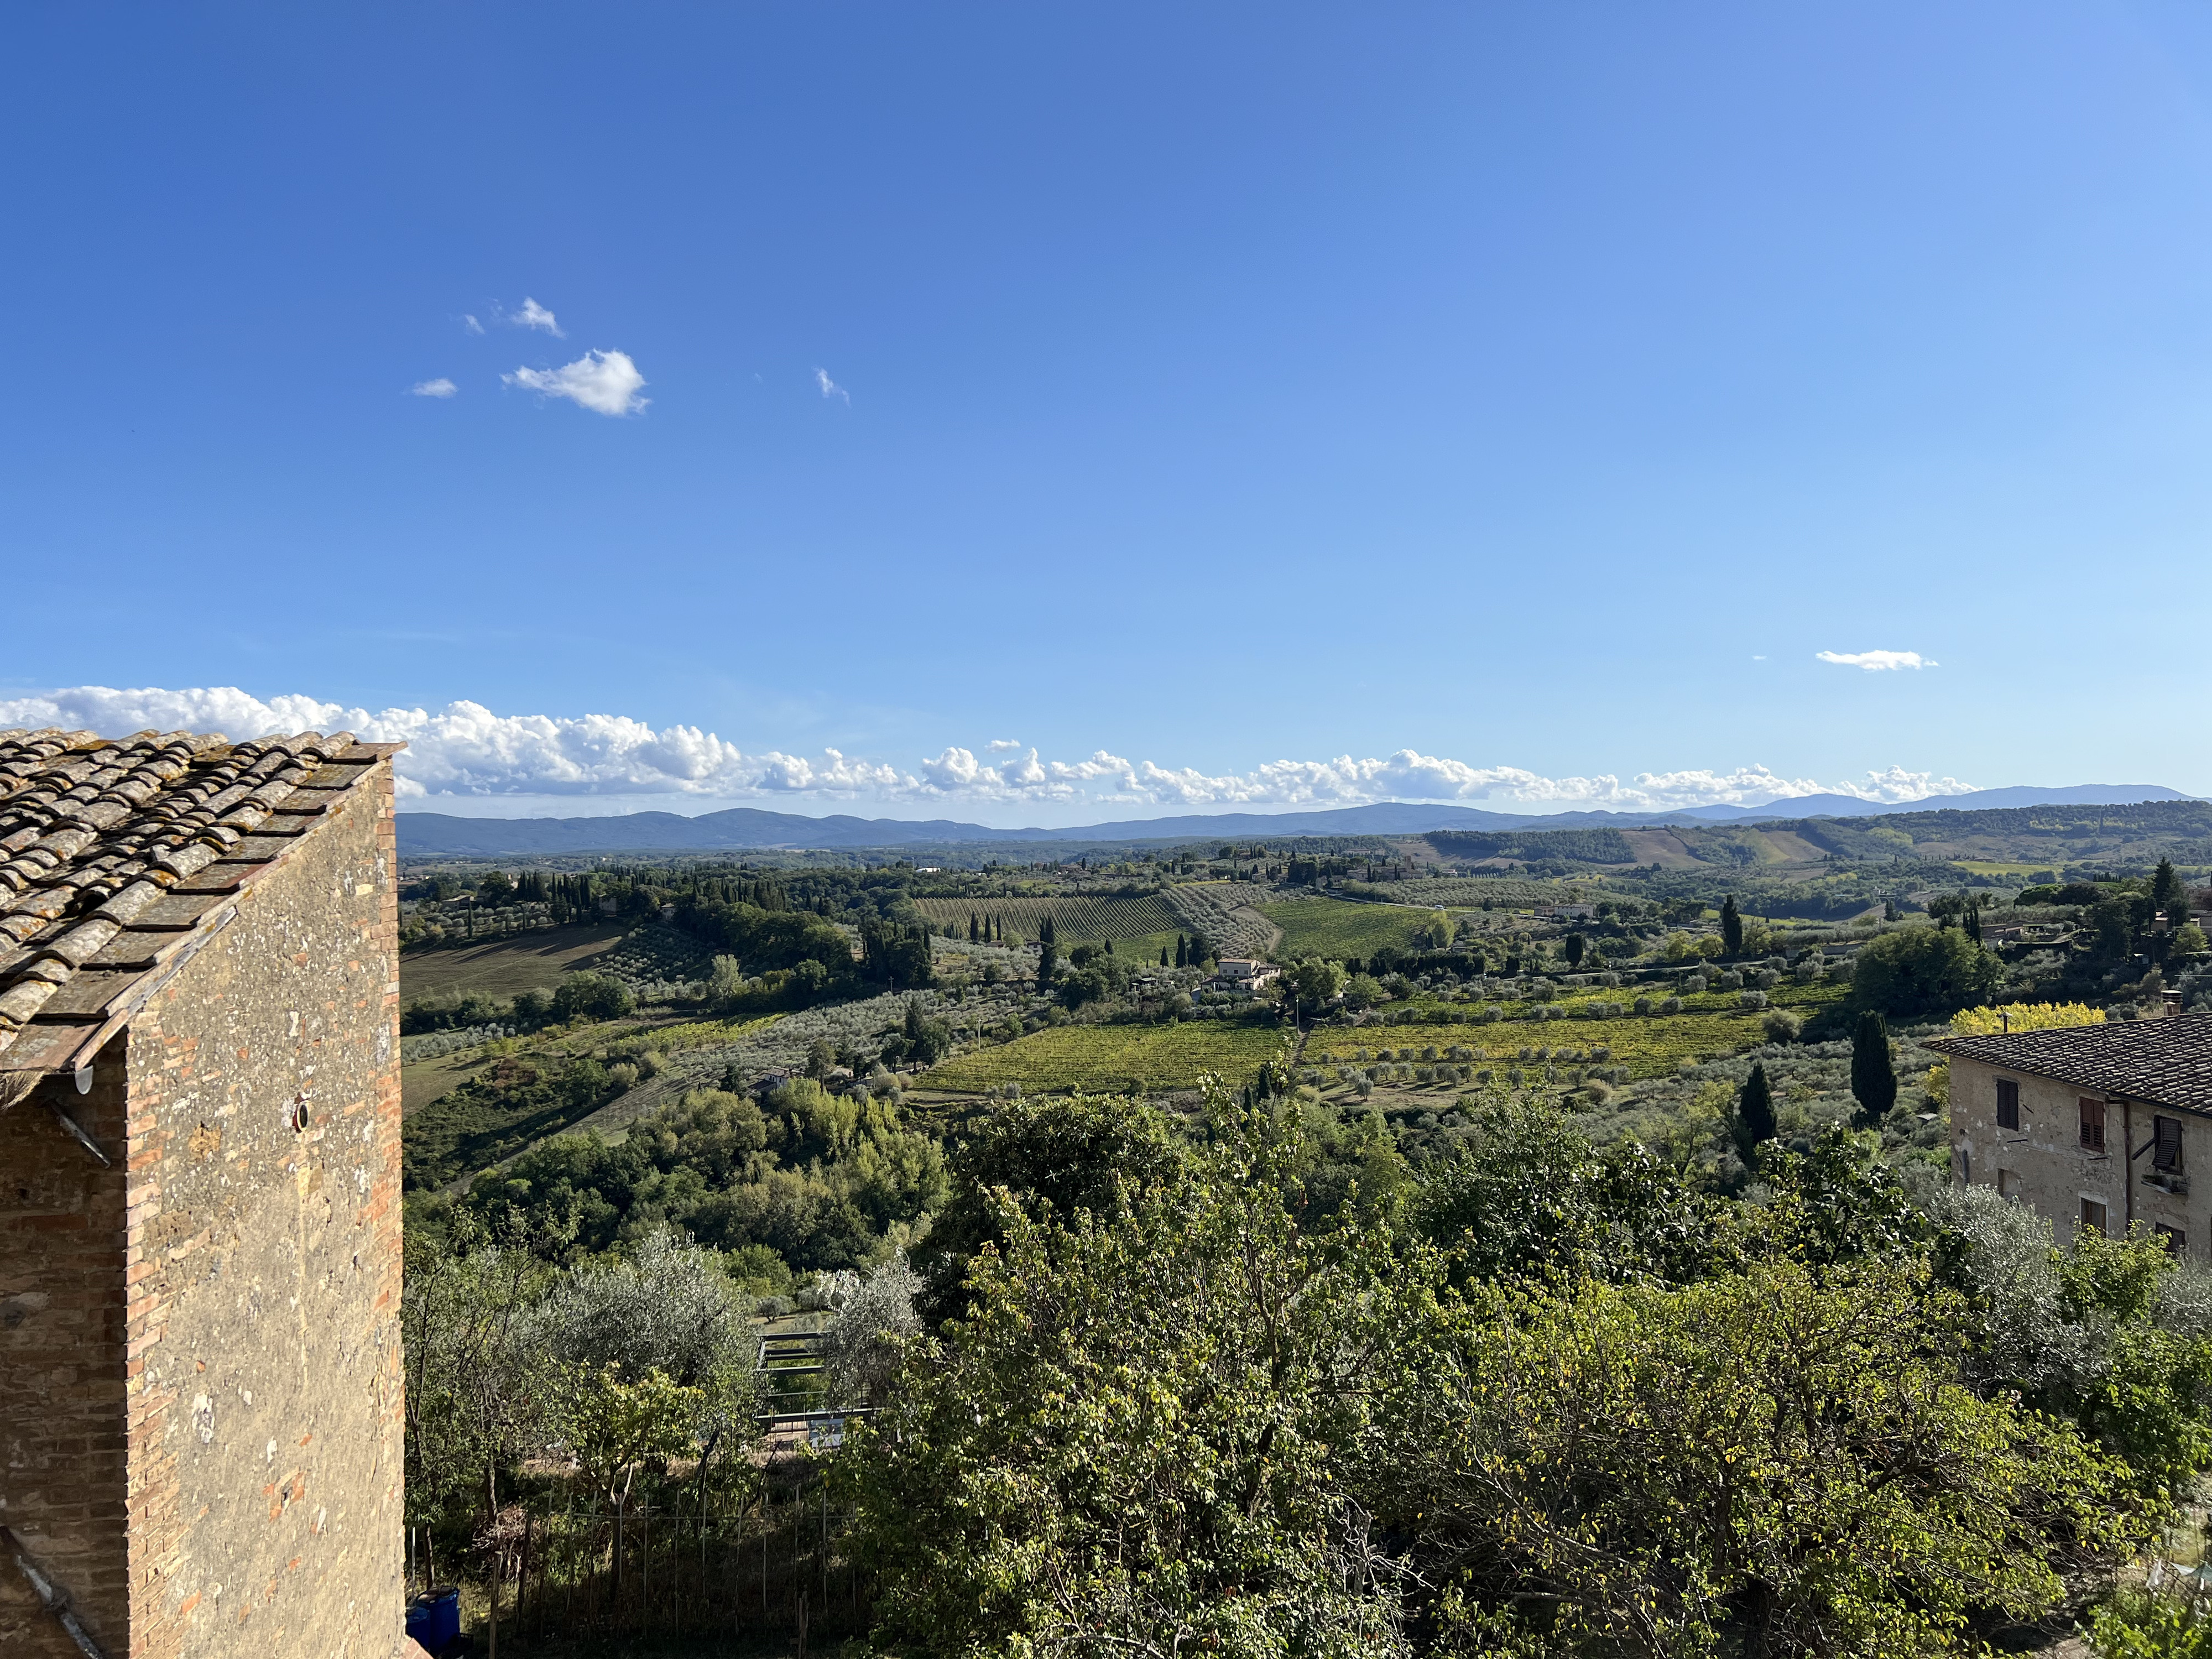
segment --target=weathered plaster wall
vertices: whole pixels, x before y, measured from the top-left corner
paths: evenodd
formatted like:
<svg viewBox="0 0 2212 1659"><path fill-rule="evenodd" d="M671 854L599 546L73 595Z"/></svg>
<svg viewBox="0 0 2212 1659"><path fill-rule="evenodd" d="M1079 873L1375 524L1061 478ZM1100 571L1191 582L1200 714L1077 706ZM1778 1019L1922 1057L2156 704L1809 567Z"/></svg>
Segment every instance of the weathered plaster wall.
<svg viewBox="0 0 2212 1659"><path fill-rule="evenodd" d="M190 1659L246 1652L390 1659L402 1643L399 1109L396 915L389 762L240 899L237 915L133 1021L129 1032L128 1388L130 1569L137 1595L131 1659Z"/></svg>
<svg viewBox="0 0 2212 1659"><path fill-rule="evenodd" d="M39 1566L70 1594L82 1620L111 1653L122 1654L129 1580L125 1534L125 1074L120 1039L99 1057L92 1093L80 1097L70 1079L53 1080L0 1117L0 1522L15 1532ZM80 1659L76 1648L43 1609L11 1561L0 1557L0 1654L20 1659ZM117 1162L106 1170L69 1135L46 1103L57 1099Z"/></svg>
<svg viewBox="0 0 2212 1659"><path fill-rule="evenodd" d="M2080 1099L2105 1097L2100 1092L1954 1055L1950 1086L1954 1171L1977 1185L1998 1186L2053 1222L2060 1243L2072 1240L2085 1196L2106 1204L2109 1231L2118 1234L2128 1225L2130 1202L2134 1220L2179 1229L2192 1255L2212 1255L2212 1185L2203 1196L2170 1192L2146 1179L2152 1172L2152 1156L2147 1150L2130 1164L2127 1154L2151 1140L2153 1121L2162 1115L2182 1122L2184 1177L2196 1173L2212 1182L2212 1126L2193 1114L2112 1100L2107 1108L2106 1152L2098 1155L2080 1146ZM1997 1128L1996 1082L2013 1079L2020 1085L2021 1127L2017 1131Z"/></svg>

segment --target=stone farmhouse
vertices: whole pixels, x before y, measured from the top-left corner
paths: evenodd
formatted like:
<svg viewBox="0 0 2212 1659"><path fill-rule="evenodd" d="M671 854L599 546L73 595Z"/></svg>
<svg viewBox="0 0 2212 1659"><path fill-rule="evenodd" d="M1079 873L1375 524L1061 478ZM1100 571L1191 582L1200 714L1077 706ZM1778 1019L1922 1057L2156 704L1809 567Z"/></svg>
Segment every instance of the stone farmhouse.
<svg viewBox="0 0 2212 1659"><path fill-rule="evenodd" d="M387 1659L404 1652L398 1045L392 757L397 747L318 734L240 743L184 732L106 739L82 732L0 730L0 1651L15 1659L188 1659L247 1654Z"/></svg>
<svg viewBox="0 0 2212 1659"><path fill-rule="evenodd" d="M2146 1223L2176 1251L2212 1256L2212 1012L2162 1017L2076 1028L1941 1039L1925 1045L1948 1055L1954 1178L1963 1183L1993 1186L2053 1221L2062 1243L2083 1228L2114 1234ZM2191 1166L2208 1176L2205 1194L2192 1194Z"/></svg>

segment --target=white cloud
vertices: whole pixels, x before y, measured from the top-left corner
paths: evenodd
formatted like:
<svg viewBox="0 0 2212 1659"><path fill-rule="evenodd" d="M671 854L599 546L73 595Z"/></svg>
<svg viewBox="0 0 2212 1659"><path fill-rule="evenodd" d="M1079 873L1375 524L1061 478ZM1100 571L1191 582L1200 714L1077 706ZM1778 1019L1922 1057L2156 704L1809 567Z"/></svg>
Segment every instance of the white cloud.
<svg viewBox="0 0 2212 1659"><path fill-rule="evenodd" d="M457 394L458 387L450 378L440 377L416 383L411 389L412 396L438 398L450 398Z"/></svg>
<svg viewBox="0 0 2212 1659"><path fill-rule="evenodd" d="M642 411L650 400L637 396L638 390L647 384L629 357L623 352L590 350L581 358L555 370L538 370L524 368L501 377L505 384L520 386L547 396L569 398L585 408L606 416L617 416Z"/></svg>
<svg viewBox="0 0 2212 1659"><path fill-rule="evenodd" d="M872 799L888 803L1097 806L1154 809L1328 807L1391 800L1483 802L1507 810L1605 809L1646 812L1723 803L1756 806L1824 792L1890 804L1964 792L1974 787L1951 777L1893 767L1836 784L1784 775L1756 764L1730 769L1551 777L1512 766L1477 766L1404 748L1385 757L1269 761L1248 771L1210 774L1096 751L1083 760L1055 761L1004 739L986 745L990 760L956 745L908 767L826 749L813 756L744 750L695 726L660 727L619 715L501 715L474 702L373 712L298 695L261 700L235 688L120 690L82 686L0 702L0 726L82 727L115 735L145 728L222 731L234 738L346 728L368 740L409 743L399 763L401 793L419 805L440 798L655 797L696 802Z"/></svg>
<svg viewBox="0 0 2212 1659"><path fill-rule="evenodd" d="M504 319L515 326L540 330L559 338L566 338L565 332L559 326L554 313L540 305L532 298L526 297L520 312L507 314Z"/></svg>
<svg viewBox="0 0 2212 1659"><path fill-rule="evenodd" d="M850 406L850 398L845 389L836 384L823 368L817 367L814 371L822 398L825 399L834 397L842 398Z"/></svg>
<svg viewBox="0 0 2212 1659"><path fill-rule="evenodd" d="M1816 653L1817 659L1831 664L1855 667L1869 672L1897 671L1909 669L1932 668L1940 665L1932 659L1923 659L1917 652L1875 650L1856 653L1839 653L1823 650Z"/></svg>
<svg viewBox="0 0 2212 1659"><path fill-rule="evenodd" d="M1024 746L1018 740L996 739L989 742L988 745L988 750L994 753L1007 752L1019 750Z"/></svg>
<svg viewBox="0 0 2212 1659"><path fill-rule="evenodd" d="M472 314L463 313L462 320L465 331L472 335L481 336L485 333L484 328L477 317Z"/></svg>

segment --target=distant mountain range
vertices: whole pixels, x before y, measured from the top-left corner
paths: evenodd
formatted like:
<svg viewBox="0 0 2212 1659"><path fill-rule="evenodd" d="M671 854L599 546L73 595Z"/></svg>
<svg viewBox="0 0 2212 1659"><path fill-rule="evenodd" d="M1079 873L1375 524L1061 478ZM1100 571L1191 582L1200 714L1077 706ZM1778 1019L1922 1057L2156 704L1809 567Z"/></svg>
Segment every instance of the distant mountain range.
<svg viewBox="0 0 2212 1659"><path fill-rule="evenodd" d="M1519 830L1761 821L2057 805L2118 805L2194 799L2172 788L2150 785L2081 785L2058 787L2012 787L1894 804L1872 803L1838 794L1812 794L1751 807L1720 805L1656 814L1594 811L1548 815L1512 814L1467 807L1392 803L1302 812L1196 814L1057 829L1008 830L947 820L908 821L838 815L819 817L738 807L694 817L657 811L594 817L494 819L417 811L398 814L398 850L403 857L483 857L786 849L854 850L987 845L1110 846L1144 842L1303 836L1419 835L1434 830Z"/></svg>

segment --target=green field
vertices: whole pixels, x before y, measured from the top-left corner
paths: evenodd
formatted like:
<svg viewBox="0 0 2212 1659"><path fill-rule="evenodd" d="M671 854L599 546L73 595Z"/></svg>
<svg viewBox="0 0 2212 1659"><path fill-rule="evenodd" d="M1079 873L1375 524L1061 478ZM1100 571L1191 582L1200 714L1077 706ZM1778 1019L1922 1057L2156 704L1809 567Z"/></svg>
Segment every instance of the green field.
<svg viewBox="0 0 2212 1659"><path fill-rule="evenodd" d="M415 1002L444 995L473 994L504 1000L524 990L551 988L568 970L592 967L594 959L616 949L627 930L623 923L608 922L530 933L483 944L447 945L403 953L399 960L403 1002Z"/></svg>
<svg viewBox="0 0 2212 1659"><path fill-rule="evenodd" d="M1684 1060L1694 1062L1730 1054L1762 1042L1764 1013L1741 1010L1735 993L1709 993L1685 999L1685 1012L1672 1015L1625 1015L1602 1019L1573 1018L1571 1011L1598 1000L1633 1001L1633 990L1563 1000L1571 1018L1538 1022L1509 1018L1490 1024L1450 1022L1443 1006L1421 1006L1419 1022L1317 1030L1309 1039L1305 1056L1308 1064L1357 1064L1362 1048L1373 1059L1385 1048L1395 1054L1434 1045L1441 1054L1455 1044L1472 1051L1467 1062L1480 1066L1518 1063L1521 1048L1572 1050L1587 1059L1590 1049L1601 1045L1611 1051L1606 1065L1626 1066L1632 1079L1669 1074ZM1839 986L1778 988L1769 994L1773 1006L1807 1017L1844 994ZM1522 1012L1524 1005L1511 1004L1508 1012Z"/></svg>
<svg viewBox="0 0 2212 1659"><path fill-rule="evenodd" d="M1063 953L1075 944L1115 941L1118 955L1127 940L1133 952L1145 950L1154 961L1162 939L1171 948L1176 933L1190 930L1163 897L1151 895L1135 897L1100 897L957 899L920 899L915 907L934 927L964 936L969 915L997 920L1009 941L1036 939L1045 915L1052 915L1059 945Z"/></svg>
<svg viewBox="0 0 2212 1659"><path fill-rule="evenodd" d="M1310 955L1339 958L1352 955L1368 956L1385 947L1411 948L1416 935L1431 924L1432 910L1317 897L1287 901L1258 907L1261 914L1284 932L1274 955L1285 962Z"/></svg>
<svg viewBox="0 0 2212 1659"><path fill-rule="evenodd" d="M917 1087L957 1092L981 1092L1012 1082L1029 1093L1077 1089L1115 1093L1134 1087L1149 1093L1192 1088L1204 1073L1218 1073L1234 1087L1246 1082L1284 1047L1285 1034L1278 1029L1207 1021L1164 1025L1067 1025L1043 1030L1007 1044L957 1056L921 1076Z"/></svg>

